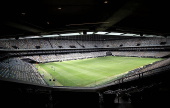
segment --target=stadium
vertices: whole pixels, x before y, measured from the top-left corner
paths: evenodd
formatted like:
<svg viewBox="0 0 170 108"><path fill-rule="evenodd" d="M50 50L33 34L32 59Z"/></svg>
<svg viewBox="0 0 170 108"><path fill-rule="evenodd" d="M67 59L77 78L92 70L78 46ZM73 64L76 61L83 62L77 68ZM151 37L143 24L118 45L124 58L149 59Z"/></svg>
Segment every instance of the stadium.
<svg viewBox="0 0 170 108"><path fill-rule="evenodd" d="M1 11L3 21L1 25L0 42L0 68L1 100L2 106L11 107L29 107L55 108L72 107L77 108L81 107L85 108L89 107L98 108L113 108L155 107L157 106L164 107L169 103L168 99L170 95L169 88L170 52L170 33L168 27L170 23L168 13L168 3L164 2L160 2L143 0L121 0L117 1L111 0L67 0L31 1L26 0L21 2L17 1L4 2Z"/></svg>

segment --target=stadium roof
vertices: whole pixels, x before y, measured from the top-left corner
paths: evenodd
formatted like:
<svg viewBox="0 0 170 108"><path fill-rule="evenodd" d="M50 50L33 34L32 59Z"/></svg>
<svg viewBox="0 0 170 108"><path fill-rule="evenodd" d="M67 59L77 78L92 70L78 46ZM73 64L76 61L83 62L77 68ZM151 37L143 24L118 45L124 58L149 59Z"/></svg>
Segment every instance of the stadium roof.
<svg viewBox="0 0 170 108"><path fill-rule="evenodd" d="M85 32L83 33L90 32L95 33L100 32L104 32L108 33L113 32L134 34L140 36L144 34L160 36L170 36L169 26L170 24L170 20L169 11L170 9L168 1L144 0L22 0L24 1L16 0L5 0L1 2L1 10L0 8L1 16L1 20L2 22L0 26L1 27L0 38L9 38L14 37L12 38L27 36L38 36L55 34L74 33Z"/></svg>

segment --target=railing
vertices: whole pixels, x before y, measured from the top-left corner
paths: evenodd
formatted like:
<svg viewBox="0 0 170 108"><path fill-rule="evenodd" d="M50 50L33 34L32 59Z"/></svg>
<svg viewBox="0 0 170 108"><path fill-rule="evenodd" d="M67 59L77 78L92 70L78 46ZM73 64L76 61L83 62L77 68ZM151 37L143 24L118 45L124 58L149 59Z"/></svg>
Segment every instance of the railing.
<svg viewBox="0 0 170 108"><path fill-rule="evenodd" d="M139 80L137 79L142 78L152 75L157 74L164 71L169 70L170 70L170 66L169 64L165 66L164 66L151 70L136 74L126 76L122 76L116 77L117 78L113 81L109 83L102 85L98 85L96 84L95 86L91 87L77 87L61 86L52 86L37 84L29 82L9 79L7 78L2 78L1 77L0 82L4 80L4 81L7 80L6 85L10 85L8 84L10 83L14 85L15 84L15 86L21 87L20 85L22 85L22 87L28 87L42 88L46 89L44 88L56 90L69 91L67 90L76 91L90 91L94 92L100 90L100 89L104 90L105 88L105 91L108 87L112 86L113 87L115 85L125 82L131 81L136 79ZM15 82L17 83L13 83L14 82Z"/></svg>
<svg viewBox="0 0 170 108"><path fill-rule="evenodd" d="M129 81L145 77L151 75L156 74L160 72L165 71L170 69L170 62L168 62L166 65L158 67L154 69L149 70L142 72L141 71L143 70L137 71L139 73L134 73L136 72L129 74L123 74L113 78L110 80L104 82L104 81L98 84L97 83L93 85L97 86L101 86L105 84L106 85L111 85L111 84L113 85ZM167 60L170 61L168 60L170 59L166 59L158 62L156 62L149 66L152 66L159 63L161 64L163 62Z"/></svg>
<svg viewBox="0 0 170 108"><path fill-rule="evenodd" d="M112 82L106 84L111 84L115 85L116 84L125 82L137 79L152 75L157 74L160 72L168 70L170 70L170 65L166 65L166 66L161 67L151 70L140 73L135 74L126 76L122 76L121 78L118 78Z"/></svg>
<svg viewBox="0 0 170 108"><path fill-rule="evenodd" d="M167 66L164 66L154 69L139 73L134 74L130 74L126 75L127 74L121 74L117 76L114 76L110 78L106 79L102 79L94 80L91 79L87 81L88 80L73 80L75 79L71 80L69 78L69 82L67 80L59 79L51 76L47 77L51 80L46 82L50 83L50 86L57 87L69 87L69 84L72 86L77 87L82 87L87 88L85 87L90 88L88 87L93 88L93 87L97 88L100 88L113 85L113 86L118 84L134 80L141 79L148 76L152 75L157 74L160 72L168 70L170 70L170 65L165 65ZM90 85L89 83L90 81ZM54 80L56 81L53 81Z"/></svg>

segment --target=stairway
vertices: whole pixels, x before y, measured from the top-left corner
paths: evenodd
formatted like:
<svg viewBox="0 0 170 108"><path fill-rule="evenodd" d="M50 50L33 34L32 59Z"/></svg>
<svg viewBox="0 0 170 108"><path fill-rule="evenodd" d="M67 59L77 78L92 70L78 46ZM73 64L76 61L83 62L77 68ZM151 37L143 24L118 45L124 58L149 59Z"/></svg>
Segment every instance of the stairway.
<svg viewBox="0 0 170 108"><path fill-rule="evenodd" d="M39 56L39 57L41 61L41 62L45 62L44 61L40 55Z"/></svg>
<svg viewBox="0 0 170 108"><path fill-rule="evenodd" d="M158 57L160 57L161 54L161 50L157 56Z"/></svg>
<svg viewBox="0 0 170 108"><path fill-rule="evenodd" d="M142 54L146 53L143 51L143 52L140 56L140 57L144 55Z"/></svg>
<svg viewBox="0 0 170 108"><path fill-rule="evenodd" d="M51 43L50 40L48 40L51 46L52 49L53 47Z"/></svg>
<svg viewBox="0 0 170 108"><path fill-rule="evenodd" d="M31 49L28 43L27 38L26 40L26 44L29 49Z"/></svg>
<svg viewBox="0 0 170 108"><path fill-rule="evenodd" d="M83 47L77 40L76 42L83 48Z"/></svg>

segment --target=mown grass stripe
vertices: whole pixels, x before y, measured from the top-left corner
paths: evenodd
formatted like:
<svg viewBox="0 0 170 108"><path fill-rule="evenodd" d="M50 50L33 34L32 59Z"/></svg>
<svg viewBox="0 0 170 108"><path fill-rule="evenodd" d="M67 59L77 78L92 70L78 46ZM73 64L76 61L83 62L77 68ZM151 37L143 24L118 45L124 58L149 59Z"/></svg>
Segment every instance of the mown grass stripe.
<svg viewBox="0 0 170 108"><path fill-rule="evenodd" d="M93 83L104 81L110 77L132 70L140 66L141 66L163 59L147 58L129 57L117 57L109 56L111 57L106 57L92 58L80 60L75 60L59 62L53 62L41 64L38 65L40 66L44 69L50 74L57 79L58 82L65 86L80 86L93 85ZM52 65L55 69L55 72L51 67Z"/></svg>

